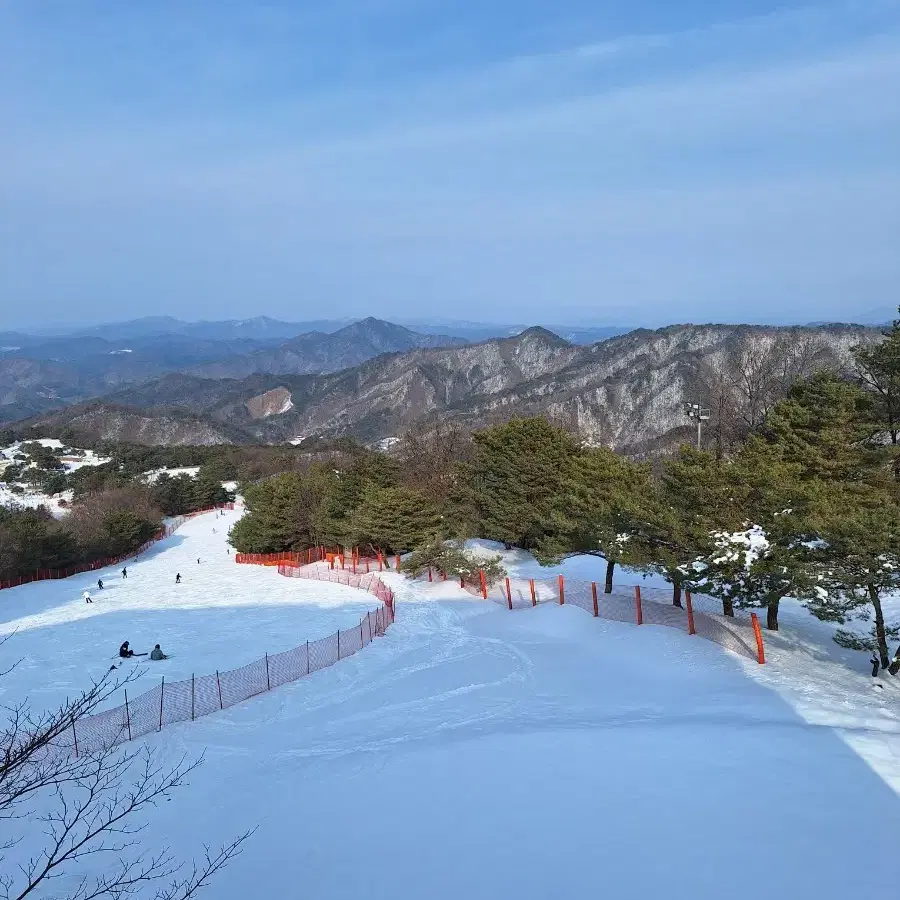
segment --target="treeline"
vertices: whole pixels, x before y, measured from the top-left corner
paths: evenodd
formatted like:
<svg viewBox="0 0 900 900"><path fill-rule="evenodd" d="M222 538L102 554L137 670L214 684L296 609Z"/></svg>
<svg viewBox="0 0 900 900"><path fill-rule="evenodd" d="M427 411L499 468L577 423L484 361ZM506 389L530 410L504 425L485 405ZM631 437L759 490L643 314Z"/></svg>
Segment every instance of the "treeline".
<svg viewBox="0 0 900 900"><path fill-rule="evenodd" d="M885 621L882 598L900 587L900 327L895 325L883 344L856 350L859 380L851 382L826 373L798 381L734 447L704 453L688 447L655 465L634 462L605 448L590 447L542 418L516 420L467 436L450 429L406 435L395 455L357 454L346 466L315 464L246 487L248 514L233 529L231 540L240 551L265 552L302 549L315 544L370 545L392 551L420 550L442 539L476 535L531 550L547 564L573 553L595 553L607 561L606 590L611 590L617 565L660 574L672 584L672 602L680 606L685 589L720 597L725 616L746 605L765 608L768 628L778 628L779 601L788 596L798 598L819 618L845 625L856 617L873 622L870 636L841 628L836 638L846 646L876 651L881 665L889 665L888 641L900 628Z"/></svg>
<svg viewBox="0 0 900 900"><path fill-rule="evenodd" d="M32 574L39 569L60 569L129 553L150 540L161 528L163 513L155 504L148 489L137 485L130 485L92 494L73 504L71 511L63 519L55 520L46 508L30 509L7 509L0 507L0 582Z"/></svg>

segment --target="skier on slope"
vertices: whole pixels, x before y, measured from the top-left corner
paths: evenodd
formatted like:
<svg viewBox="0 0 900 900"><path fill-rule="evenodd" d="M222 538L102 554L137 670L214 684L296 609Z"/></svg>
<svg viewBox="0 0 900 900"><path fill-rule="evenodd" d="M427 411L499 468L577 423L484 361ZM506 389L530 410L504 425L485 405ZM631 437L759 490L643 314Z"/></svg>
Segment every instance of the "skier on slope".
<svg viewBox="0 0 900 900"><path fill-rule="evenodd" d="M124 567L122 571L122 575L123 579L127 579L127 567Z"/></svg>
<svg viewBox="0 0 900 900"><path fill-rule="evenodd" d="M102 579L98 579L98 583L97 581L99 591L100 590L103 590L103 583Z"/></svg>
<svg viewBox="0 0 900 900"><path fill-rule="evenodd" d="M85 590L83 594L83 599L84 599L86 603L91 603L93 602L89 591Z"/></svg>
<svg viewBox="0 0 900 900"><path fill-rule="evenodd" d="M180 585L181 581L181 577L180 573L177 573L176 576L175 583Z"/></svg>

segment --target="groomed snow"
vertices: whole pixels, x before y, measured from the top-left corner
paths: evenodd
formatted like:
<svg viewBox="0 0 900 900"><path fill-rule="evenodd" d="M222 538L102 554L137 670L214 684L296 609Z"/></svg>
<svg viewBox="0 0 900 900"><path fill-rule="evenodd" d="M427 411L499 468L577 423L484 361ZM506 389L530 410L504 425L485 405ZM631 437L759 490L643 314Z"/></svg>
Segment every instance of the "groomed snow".
<svg viewBox="0 0 900 900"><path fill-rule="evenodd" d="M258 826L243 855L207 891L211 900L298 897L402 900L472 898L653 897L846 900L875 885L893 884L900 799L888 783L900 770L900 717L893 685L877 691L857 668L827 647L827 634L801 628L769 642L771 661L764 668L676 630L595 620L579 609L551 604L514 612L461 593L450 583L412 584L390 575L397 594L397 620L384 638L331 668L202 720L176 725L144 740L168 762L205 753L205 763L186 788L155 812L143 837L149 846L172 845L186 854ZM24 641L41 662L4 680L8 700L29 689L36 700L75 690L100 662L94 645L112 654L123 632L150 643L164 624L198 643L193 659L233 665L258 655L257 614L276 631L294 635L297 611L354 619L369 600L334 594L328 607L304 601L304 588L318 595L323 586L278 576L274 569L235 566L218 543L223 520L204 515L152 552L84 619L77 599L82 584L57 582L0 594L5 622L42 615L4 647ZM579 577L600 578L603 561L581 559ZM170 584L179 567L195 599L189 603ZM110 623L107 635L90 643L87 633ZM201 627L186 631L194 612L203 616Z"/></svg>
<svg viewBox="0 0 900 900"><path fill-rule="evenodd" d="M156 683L163 673L168 681L233 668L358 624L365 611L378 607L375 598L344 586L285 578L270 569L235 564L224 539L241 511L206 514L187 521L173 536L159 543L137 561L127 564L127 579L121 575L122 565L62 580L40 582L0 592L0 636L15 634L2 653L21 661L1 682L5 697L29 694L34 706L51 706L109 669L123 640L129 640L135 652L148 652L157 641L173 658L161 663L135 662L140 681L129 692L132 696ZM94 602L87 604L82 597L88 589ZM175 575L180 573L183 581L176 586ZM104 589L98 590L97 579L103 579Z"/></svg>

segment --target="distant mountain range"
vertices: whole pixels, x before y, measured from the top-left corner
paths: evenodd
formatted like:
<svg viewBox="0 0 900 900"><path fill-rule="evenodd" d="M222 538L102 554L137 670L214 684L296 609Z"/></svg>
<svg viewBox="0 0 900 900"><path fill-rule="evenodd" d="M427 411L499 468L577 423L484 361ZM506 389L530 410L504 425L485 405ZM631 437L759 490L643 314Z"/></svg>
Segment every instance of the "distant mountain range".
<svg viewBox="0 0 900 900"><path fill-rule="evenodd" d="M187 371L207 377L244 377L257 372L277 374L302 374L328 372L358 364L381 353L462 343L458 337L420 334L374 318L346 326L330 334L318 331L294 335L295 326L262 317L238 322L187 324L163 317L142 319L113 326L102 326L83 333L52 337L0 332L0 423L14 421L94 398L172 372Z"/></svg>
<svg viewBox="0 0 900 900"><path fill-rule="evenodd" d="M682 410L685 400L708 402L721 385L729 385L729 414L738 420L759 415L759 384L774 396L795 378L821 368L848 371L854 345L880 339L878 330L849 325L779 328L759 326L683 325L653 331L638 330L587 346L578 346L543 328L531 328L518 335L469 345L422 346L374 355L377 350L411 340L409 331L375 321L349 330L331 346L331 361L346 360L364 330L378 335L364 346L373 356L358 365L329 373L295 374L298 364L289 354L273 357L255 350L276 365L294 366L294 371L257 372L237 378L203 377L195 372L173 372L114 392L100 400L22 423L26 430L72 428L96 438L127 438L147 443L272 442L351 436L370 444L399 434L415 423L454 422L468 429L517 415L545 414L575 430L587 440L637 454L673 445L691 434ZM754 383L754 396L742 392L742 383Z"/></svg>

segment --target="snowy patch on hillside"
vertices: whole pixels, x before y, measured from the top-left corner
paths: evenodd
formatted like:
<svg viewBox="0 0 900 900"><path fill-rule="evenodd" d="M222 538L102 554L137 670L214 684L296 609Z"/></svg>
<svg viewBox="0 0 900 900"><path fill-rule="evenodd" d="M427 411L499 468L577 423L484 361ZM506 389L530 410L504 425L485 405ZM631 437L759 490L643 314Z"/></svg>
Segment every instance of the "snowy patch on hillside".
<svg viewBox="0 0 900 900"><path fill-rule="evenodd" d="M161 476L166 475L173 478L182 475L186 475L192 478L197 476L201 467L199 466L191 466L189 467L181 467L171 468L163 467L149 471L142 476L150 484L155 483Z"/></svg>

